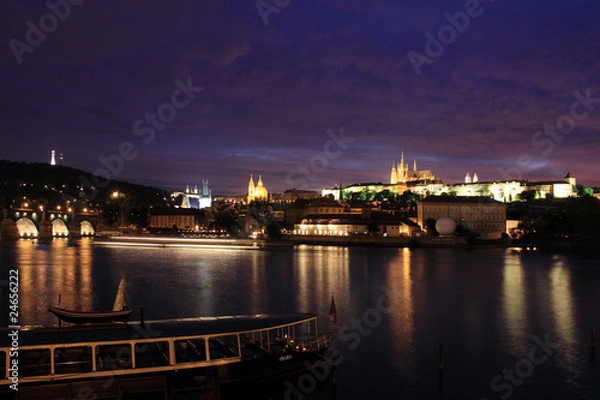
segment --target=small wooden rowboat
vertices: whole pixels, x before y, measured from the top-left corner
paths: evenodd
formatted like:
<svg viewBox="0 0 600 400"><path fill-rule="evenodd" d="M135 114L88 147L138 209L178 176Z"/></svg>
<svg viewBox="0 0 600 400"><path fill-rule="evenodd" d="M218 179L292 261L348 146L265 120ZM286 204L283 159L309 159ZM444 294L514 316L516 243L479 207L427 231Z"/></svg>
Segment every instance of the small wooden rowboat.
<svg viewBox="0 0 600 400"><path fill-rule="evenodd" d="M87 323L98 323L121 322L126 322L129 318L132 311L127 309L115 311L77 311L60 308L49 305L48 310L55 315L61 320L70 323L80 324Z"/></svg>

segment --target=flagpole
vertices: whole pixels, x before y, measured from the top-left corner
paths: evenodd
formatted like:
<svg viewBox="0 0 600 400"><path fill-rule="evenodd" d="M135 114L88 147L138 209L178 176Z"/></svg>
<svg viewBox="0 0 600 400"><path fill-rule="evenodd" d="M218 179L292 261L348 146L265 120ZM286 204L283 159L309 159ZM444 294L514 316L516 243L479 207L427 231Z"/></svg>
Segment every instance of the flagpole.
<svg viewBox="0 0 600 400"><path fill-rule="evenodd" d="M337 325L337 311L335 303L334 294L332 291L331 298L331 302L329 310L329 316L333 325ZM332 334L330 329L329 335L330 337L330 341L332 338Z"/></svg>
<svg viewBox="0 0 600 400"><path fill-rule="evenodd" d="M336 399L337 389L337 367L335 361L332 365L331 373L332 393L332 398ZM330 319L332 324L335 325L337 324L337 311L334 298L334 294L332 291L331 296L331 302L329 312ZM330 329L329 333L329 337L330 343L333 339L332 335L332 331Z"/></svg>

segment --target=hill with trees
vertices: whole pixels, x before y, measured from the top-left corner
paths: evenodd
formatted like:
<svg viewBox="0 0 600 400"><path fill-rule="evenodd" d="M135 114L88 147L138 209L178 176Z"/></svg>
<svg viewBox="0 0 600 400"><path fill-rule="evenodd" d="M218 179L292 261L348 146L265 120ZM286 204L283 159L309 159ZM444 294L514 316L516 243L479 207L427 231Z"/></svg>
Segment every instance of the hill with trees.
<svg viewBox="0 0 600 400"><path fill-rule="evenodd" d="M0 208L24 208L52 210L70 210L77 212L84 210L97 211L106 225L111 226L122 224L142 228L148 226L148 215L151 209L159 207L169 207L171 201L169 193L163 189L103 178L81 170L65 166L0 160Z"/></svg>

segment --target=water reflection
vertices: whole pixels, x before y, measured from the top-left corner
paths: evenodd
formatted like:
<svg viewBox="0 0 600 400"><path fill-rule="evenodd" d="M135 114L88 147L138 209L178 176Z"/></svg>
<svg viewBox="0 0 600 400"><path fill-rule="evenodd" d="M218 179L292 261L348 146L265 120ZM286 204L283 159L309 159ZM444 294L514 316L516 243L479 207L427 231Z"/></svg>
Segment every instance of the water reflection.
<svg viewBox="0 0 600 400"><path fill-rule="evenodd" d="M415 360L414 335L414 312L413 285L411 267L411 257L412 253L407 249L399 250L398 256L389 263L387 270L387 277L386 281L389 289L394 295L394 301L392 311L390 315L390 332L393 349L391 353L395 355L392 361L400 370L405 379L411 379L414 372Z"/></svg>
<svg viewBox="0 0 600 400"><path fill-rule="evenodd" d="M504 258L503 277L503 308L506 325L507 334L509 342L508 346L512 354L518 354L522 352L530 346L530 341L531 331L528 325L526 297L525 291L524 272L520 257L510 257L508 256Z"/></svg>
<svg viewBox="0 0 600 400"><path fill-rule="evenodd" d="M177 307L176 314L186 317L195 316L211 316L235 314L247 314L265 312L265 286L268 282L269 277L266 271L265 260L266 252L235 249L194 249L173 248L156 250L156 257L167 258L170 266L165 270L157 271L157 275L167 274L160 282L161 286L158 291L165 293L163 301L170 302L178 298L187 298L187 301L174 302ZM164 318L173 317L167 314Z"/></svg>
<svg viewBox="0 0 600 400"><path fill-rule="evenodd" d="M297 310L318 312L327 308L331 293L337 293L336 298L342 318L346 307L350 289L349 262L349 249L344 247L310 246L301 245L294 253L294 290L297 294Z"/></svg>
<svg viewBox="0 0 600 400"><path fill-rule="evenodd" d="M556 359L570 377L574 377L580 373L579 368L580 359L577 354L575 333L576 327L574 313L574 304L573 295L571 287L571 270L564 265L564 260L557 256L550 272L550 303L555 322L556 330L558 337L556 341L560 343L560 356Z"/></svg>
<svg viewBox="0 0 600 400"><path fill-rule="evenodd" d="M266 308L266 297L264 296L265 290L265 284L267 280L265 262L265 252L252 251L250 255L251 263L251 291L249 291L249 301L251 305L250 313L254 314L263 312Z"/></svg>
<svg viewBox="0 0 600 400"><path fill-rule="evenodd" d="M565 344L570 345L575 343L573 331L574 327L573 306L573 295L571 289L571 273L569 269L565 268L563 260L556 260L553 268L550 273L550 281L551 295L550 302L556 324L556 329L561 341Z"/></svg>
<svg viewBox="0 0 600 400"><path fill-rule="evenodd" d="M138 304L144 304L146 319L267 312L313 312L319 314L319 329L327 333L327 314L331 292L335 293L339 328L363 316L366 310L375 307L384 285L395 299L391 314L386 314L368 336L361 337L360 346L350 349L351 341L337 338L345 359L339 370L338 398L437 398L437 348L443 342L447 357L445 398L501 398L490 386L491 380L505 369L512 369L534 344L532 336L542 337L548 332L551 341L561 343L554 353L515 392L512 398L598 398L597 366L591 369L589 359L589 324L598 320L598 309L590 306L599 303L600 266L597 260L579 260L570 256L550 257L537 254L519 255L501 251L460 251L445 249L378 249L301 246L260 251L123 248L93 246L93 240L68 241L57 239L47 244L25 240L0 246L1 266L17 266L20 272L20 307L23 324L55 323L56 319L45 310L48 304L55 304L62 293L62 305L80 309L111 307L119 280L124 275L128 286L127 298L136 314Z"/></svg>
<svg viewBox="0 0 600 400"><path fill-rule="evenodd" d="M20 277L20 292L29 295L20 296L21 324L51 323L55 322L47 311L48 305L58 305L60 297L60 307L82 310L91 310L94 306L94 299L92 277L92 240L81 240L77 246L70 246L68 239L55 239L48 243L38 243L37 241L21 240L16 243L17 249L17 260Z"/></svg>

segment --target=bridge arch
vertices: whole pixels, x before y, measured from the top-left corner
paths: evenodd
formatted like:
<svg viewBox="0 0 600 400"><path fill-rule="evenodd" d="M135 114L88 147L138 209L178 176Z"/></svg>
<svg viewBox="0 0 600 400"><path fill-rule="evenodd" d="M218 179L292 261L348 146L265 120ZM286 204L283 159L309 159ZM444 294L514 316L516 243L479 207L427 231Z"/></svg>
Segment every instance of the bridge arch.
<svg viewBox="0 0 600 400"><path fill-rule="evenodd" d="M55 237L64 237L68 236L69 232L68 228L64 220L63 220L59 218L56 218L52 220L52 236Z"/></svg>
<svg viewBox="0 0 600 400"><path fill-rule="evenodd" d="M27 217L20 217L16 222L17 229L20 237L23 238L33 238L38 237L39 233L38 229L33 221Z"/></svg>
<svg viewBox="0 0 600 400"><path fill-rule="evenodd" d="M80 232L81 236L91 236L95 235L95 229L91 222L86 220L84 220L80 222Z"/></svg>

